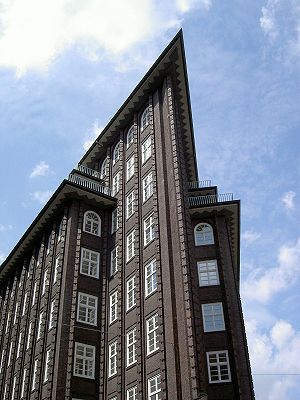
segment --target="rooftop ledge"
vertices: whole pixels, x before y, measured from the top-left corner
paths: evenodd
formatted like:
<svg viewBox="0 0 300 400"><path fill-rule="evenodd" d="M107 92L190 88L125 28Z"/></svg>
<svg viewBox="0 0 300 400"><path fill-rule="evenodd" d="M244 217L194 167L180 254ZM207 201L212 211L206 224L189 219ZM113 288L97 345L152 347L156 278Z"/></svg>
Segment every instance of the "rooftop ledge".
<svg viewBox="0 0 300 400"><path fill-rule="evenodd" d="M233 197L233 193L225 193L223 194L212 194L200 196L192 196L188 197L189 206L192 207L197 207L205 205L210 205L219 203L230 202L234 201Z"/></svg>

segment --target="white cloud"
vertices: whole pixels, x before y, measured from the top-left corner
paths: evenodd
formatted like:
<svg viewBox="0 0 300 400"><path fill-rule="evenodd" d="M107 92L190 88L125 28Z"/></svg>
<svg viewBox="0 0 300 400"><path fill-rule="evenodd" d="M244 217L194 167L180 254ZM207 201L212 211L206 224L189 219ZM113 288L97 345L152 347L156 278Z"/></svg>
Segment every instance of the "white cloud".
<svg viewBox="0 0 300 400"><path fill-rule="evenodd" d="M37 0L13 0L0 0L0 24L1 28L0 49L0 66L15 68L19 76L23 74L29 69L46 70L53 61L61 54L68 49L75 48L93 61L106 54L113 56L129 51L132 47L156 36L160 36L170 28L179 26L183 15L192 9L201 7L206 10L211 6L211 0L183 0L158 2L153 0L114 0L110 1L102 0L77 1L55 0L44 2Z"/></svg>
<svg viewBox="0 0 300 400"><path fill-rule="evenodd" d="M33 178L39 176L44 176L50 173L50 168L48 164L44 161L42 161L34 167L30 175L30 178Z"/></svg>
<svg viewBox="0 0 300 400"><path fill-rule="evenodd" d="M1 250L0 253L0 266L6 258L6 256Z"/></svg>
<svg viewBox="0 0 300 400"><path fill-rule="evenodd" d="M4 232L13 230L13 226L11 225L6 225L0 224L0 232Z"/></svg>
<svg viewBox="0 0 300 400"><path fill-rule="evenodd" d="M300 237L295 245L284 245L280 247L278 255L278 266L271 268L256 268L252 271L251 271L242 284L242 292L245 299L255 300L263 303L267 303L277 293L285 290L293 285L300 276Z"/></svg>
<svg viewBox="0 0 300 400"><path fill-rule="evenodd" d="M87 151L93 143L98 136L99 136L103 129L102 125L100 128L98 120L95 120L91 128L87 131L86 136L89 138L83 143L83 147L85 151Z"/></svg>
<svg viewBox="0 0 300 400"><path fill-rule="evenodd" d="M48 191L36 191L33 193L31 193L31 195L32 199L37 201L41 204L45 204L49 199L53 193L53 191L46 190Z"/></svg>
<svg viewBox="0 0 300 400"><path fill-rule="evenodd" d="M281 200L286 208L289 210L290 210L294 209L295 205L294 203L294 199L296 195L297 194L293 191L289 191L285 193L284 194L281 199Z"/></svg>
<svg viewBox="0 0 300 400"><path fill-rule="evenodd" d="M247 230L241 234L241 238L244 243L246 247L251 244L257 240L261 237L261 233L256 232L252 230Z"/></svg>
<svg viewBox="0 0 300 400"><path fill-rule="evenodd" d="M273 41L278 35L278 30L276 22L275 15L276 7L279 2L278 0L268 0L268 2L266 6L262 8L262 16L260 19L260 24L263 31L266 35L268 35Z"/></svg>

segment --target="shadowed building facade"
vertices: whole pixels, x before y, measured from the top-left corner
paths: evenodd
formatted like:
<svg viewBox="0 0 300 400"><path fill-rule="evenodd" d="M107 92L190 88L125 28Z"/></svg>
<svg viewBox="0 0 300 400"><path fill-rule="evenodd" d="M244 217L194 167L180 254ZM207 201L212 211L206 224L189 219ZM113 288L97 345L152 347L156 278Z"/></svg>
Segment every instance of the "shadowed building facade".
<svg viewBox="0 0 300 400"><path fill-rule="evenodd" d="M220 195L210 181L198 181L195 150L182 33L179 32L70 174L61 184L0 268L0 399L146 400L171 399L191 400L254 399L249 359L239 293L240 203L229 194Z"/></svg>

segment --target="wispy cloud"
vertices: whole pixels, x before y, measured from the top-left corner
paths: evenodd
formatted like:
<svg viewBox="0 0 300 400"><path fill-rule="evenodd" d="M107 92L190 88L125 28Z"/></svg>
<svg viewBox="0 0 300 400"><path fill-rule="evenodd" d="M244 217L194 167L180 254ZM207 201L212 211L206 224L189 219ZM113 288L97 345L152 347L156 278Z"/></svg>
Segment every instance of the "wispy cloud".
<svg viewBox="0 0 300 400"><path fill-rule="evenodd" d="M273 41L278 35L278 30L275 15L276 7L279 2L278 0L268 0L268 2L266 6L262 7L262 15L260 19L260 24L262 29L264 33L270 37Z"/></svg>
<svg viewBox="0 0 300 400"><path fill-rule="evenodd" d="M31 173L30 174L30 178L34 178L35 177L48 175L50 172L50 168L48 164L44 161L40 161L33 169Z"/></svg>
<svg viewBox="0 0 300 400"><path fill-rule="evenodd" d="M241 234L241 238L244 243L246 247L250 245L261 237L261 233L256 232L252 230L247 230Z"/></svg>
<svg viewBox="0 0 300 400"><path fill-rule="evenodd" d="M0 253L0 266L6 258L6 256L1 250Z"/></svg>
<svg viewBox="0 0 300 400"><path fill-rule="evenodd" d="M46 190L48 191L35 191L35 192L30 194L32 198L32 199L37 201L41 204L45 204L49 199L53 193L53 191Z"/></svg>
<svg viewBox="0 0 300 400"><path fill-rule="evenodd" d="M284 194L281 199L282 202L287 210L291 210L295 208L294 200L296 195L297 194L293 191L289 191L285 193Z"/></svg>
<svg viewBox="0 0 300 400"><path fill-rule="evenodd" d="M13 226L9 224L10 225L6 225L0 224L0 232L4 232L13 230Z"/></svg>
<svg viewBox="0 0 300 400"><path fill-rule="evenodd" d="M103 127L98 125L100 124L99 123L97 119L93 124L91 128L87 130L86 134L85 135L88 139L84 141L83 146L84 150L87 151L93 143L98 136L99 136L103 129Z"/></svg>

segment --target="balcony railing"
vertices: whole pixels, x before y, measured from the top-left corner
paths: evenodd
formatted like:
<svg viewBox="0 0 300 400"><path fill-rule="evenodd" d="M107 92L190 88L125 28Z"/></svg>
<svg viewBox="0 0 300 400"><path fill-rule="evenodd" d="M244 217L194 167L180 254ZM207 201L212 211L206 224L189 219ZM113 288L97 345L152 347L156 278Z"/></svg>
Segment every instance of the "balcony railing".
<svg viewBox="0 0 300 400"><path fill-rule="evenodd" d="M111 196L112 196L112 192L110 188L106 187L95 182L89 180L77 175L71 174L67 177L69 181L81 186L99 193L104 194Z"/></svg>
<svg viewBox="0 0 300 400"><path fill-rule="evenodd" d="M81 164L77 164L74 169L85 174L98 179L102 179L102 178L99 172L88 167L84 165Z"/></svg>
<svg viewBox="0 0 300 400"><path fill-rule="evenodd" d="M204 180L200 181L196 181L188 182L188 189L199 189L207 187L211 187L211 180Z"/></svg>
<svg viewBox="0 0 300 400"><path fill-rule="evenodd" d="M214 203L233 201L233 193L223 193L225 194L212 195L200 196L190 197L188 198L189 204L191 207L196 206L200 206L210 204L216 204Z"/></svg>

